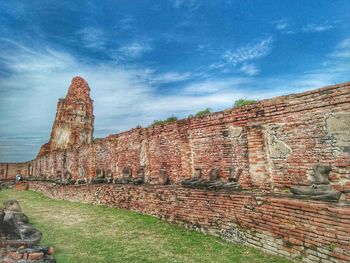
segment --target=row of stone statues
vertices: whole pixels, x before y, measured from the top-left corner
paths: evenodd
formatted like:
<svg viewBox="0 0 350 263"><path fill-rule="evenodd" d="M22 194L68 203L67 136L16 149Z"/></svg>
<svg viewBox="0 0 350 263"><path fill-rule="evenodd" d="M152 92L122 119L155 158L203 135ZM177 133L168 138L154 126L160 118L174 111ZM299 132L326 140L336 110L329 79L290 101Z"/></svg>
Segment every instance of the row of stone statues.
<svg viewBox="0 0 350 263"><path fill-rule="evenodd" d="M331 170L330 166L315 163L312 168L314 174L312 184L308 186L304 185L298 186L293 186L290 188L291 192L297 197L317 200L332 201L339 200L341 193L332 187L329 181L329 174ZM228 189L235 190L241 190L241 187L239 183L239 178L241 174L241 170L236 171L232 166L230 169L228 179L220 178L220 169L214 167L209 172L209 179L204 179L202 176L202 169L195 169L192 178L188 178L181 181L180 183L183 187L190 188L194 188L212 190ZM95 184L105 183L124 184L133 184L137 185L145 183L145 167L141 167L136 171L136 176L132 176L132 170L130 166L125 166L122 172L122 177L113 178L112 173L109 169L106 173L103 169L97 169L95 177L89 180L85 178L74 180L69 172L66 172L64 176L54 180L49 180L42 178L38 178L36 179L49 181L61 184L84 184L88 183ZM166 169L161 169L157 183L160 184L165 185L170 183L170 179L167 173Z"/></svg>
<svg viewBox="0 0 350 263"><path fill-rule="evenodd" d="M131 166L126 166L122 171L122 177L113 178L112 172L108 169L107 172L100 168L96 169L95 177L89 179L85 177L73 179L71 173L67 171L62 175L60 171L55 178L51 177L40 176L36 176L24 177L24 180L29 181L45 181L64 185L83 184L88 184L86 183L95 184L100 184L104 183L111 184L111 183L118 184L127 184L131 183L137 185L142 184L146 182L145 175L145 167L140 167L137 171L135 176L133 176ZM166 170L166 169L160 169L159 177L156 183L164 185L171 183Z"/></svg>
<svg viewBox="0 0 350 263"><path fill-rule="evenodd" d="M28 180L32 180L47 181L65 185L72 184L84 184L88 183L93 184L100 184L104 183L111 184L111 183L118 184L133 184L138 185L146 183L145 176L145 168L141 167L136 171L136 176L132 176L132 170L130 166L125 166L122 172L122 177L113 178L111 171L106 172L102 169L96 169L95 177L89 180L86 178L81 178L74 180L69 172L66 172L64 176L60 176L56 179L50 179L42 177L25 178ZM239 176L241 174L236 174L233 168L230 169L230 176L226 182L219 176L220 170L217 168L213 168L209 173L209 180L202 179L202 169L196 169L192 178L183 180L179 183L184 187L197 188L204 188L210 190L229 189L240 190L241 188L238 182ZM157 184L166 185L171 183L168 175L166 169L160 169L159 178L157 178Z"/></svg>
<svg viewBox="0 0 350 263"><path fill-rule="evenodd" d="M127 184L132 183L136 185L143 184L145 181L145 176L144 167L140 167L137 172L136 176L132 177L132 171L131 167L128 166L123 169L123 176L119 178L114 178L113 180L112 173L108 171L106 175L102 169L97 169L96 172L96 177L92 179L91 179L90 183L96 184L97 183L108 183L123 184Z"/></svg>

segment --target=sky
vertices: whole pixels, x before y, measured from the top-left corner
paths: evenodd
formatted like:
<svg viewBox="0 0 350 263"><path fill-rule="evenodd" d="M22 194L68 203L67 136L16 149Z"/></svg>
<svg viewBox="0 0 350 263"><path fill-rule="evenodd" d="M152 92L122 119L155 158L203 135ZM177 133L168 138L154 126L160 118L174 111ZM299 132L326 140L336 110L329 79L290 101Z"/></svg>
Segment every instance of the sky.
<svg viewBox="0 0 350 263"><path fill-rule="evenodd" d="M250 0L135 0L115 1L62 0L58 1L36 0L27 1L9 0L0 0L0 162L19 162L34 159L41 145L48 141L56 110L58 98L64 98L73 76L82 76L89 84L94 102L95 128L94 137L103 137L130 129L139 125L145 127L157 119L163 119L173 115L182 118L207 108L217 111L232 107L234 101L241 98L252 99L261 99L314 89L327 85L350 81L350 1L346 0Z"/></svg>

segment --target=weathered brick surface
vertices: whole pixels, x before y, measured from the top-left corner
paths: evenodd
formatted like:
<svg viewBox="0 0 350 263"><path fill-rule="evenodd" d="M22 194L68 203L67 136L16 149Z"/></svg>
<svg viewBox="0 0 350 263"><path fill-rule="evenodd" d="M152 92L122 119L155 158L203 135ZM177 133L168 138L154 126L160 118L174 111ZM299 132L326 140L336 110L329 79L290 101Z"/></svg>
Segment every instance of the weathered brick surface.
<svg viewBox="0 0 350 263"><path fill-rule="evenodd" d="M0 180L12 180L15 178L16 174L21 174L27 176L28 176L29 164L30 163L0 163Z"/></svg>
<svg viewBox="0 0 350 263"><path fill-rule="evenodd" d="M52 198L107 205L111 207L122 208L156 216L178 224L182 224L188 227L208 232L212 234L219 235L226 239L260 248L272 253L293 258L300 256L305 259L315 259L317 263L322 259L332 260L336 262L350 261L350 204L327 203L294 199L286 195L276 195L246 192L233 193L225 192L210 192L202 190L188 189L177 186L146 185L142 186L98 185L62 186L41 182L30 182L30 189L41 192Z"/></svg>
<svg viewBox="0 0 350 263"><path fill-rule="evenodd" d="M90 97L90 89L86 81L80 77L73 78L66 97L64 99L60 99L57 105L57 109L55 119L51 133L50 139L48 143L43 145L40 150L38 156L39 157L49 154L55 150L62 149L76 148L82 145L92 142L93 126L94 117L93 114L93 102Z"/></svg>
<svg viewBox="0 0 350 263"><path fill-rule="evenodd" d="M15 248L7 247L8 248L3 248L0 252L0 260L2 263L6 263L6 262L10 263L27 262L55 262L54 258L53 258L52 254L48 254L45 249L51 249L51 252L53 252L53 247L47 248L42 247L28 248L23 247L19 248ZM43 250L44 248L45 254L44 252L40 252L42 248Z"/></svg>
<svg viewBox="0 0 350 263"><path fill-rule="evenodd" d="M56 130L63 124L70 128L73 134L80 134L83 130L92 131L92 105L87 84L79 79L79 85L72 85L64 102L59 102L58 110L49 145L44 147L36 159L23 164L0 164L0 179L13 177L16 173L2 172L11 167L12 171L24 167L23 174L52 178L65 178L67 174L76 179L85 178L88 182L99 173L118 178L122 177L124 168L131 167L133 178L140 169L144 170L147 187L117 186L99 186L93 185L61 187L48 184L32 183L32 189L45 191L51 197L91 202L103 203L113 206L136 210L166 218L173 222L184 222L193 227L198 227L214 233L220 231L230 239L240 240L263 249L288 256L302 255L306 261L349 260L349 220L348 216L350 196L350 137L349 133L350 111L350 82L301 93L278 97L235 109L230 109L205 116L181 120L170 124L145 128L137 128L89 143L91 138L83 142L77 142L78 136L73 136L66 147L57 147ZM178 186L180 181L195 175L208 179L211 169L218 169L223 181L235 175L244 190L262 193L282 193L289 187L295 185L309 185L313 183L312 164L319 163L332 166L329 182L342 193L342 200L338 205L318 202L309 202L288 198L266 196L261 200L254 199L256 194L229 194L182 189ZM71 111L81 110L77 94L84 94L86 122L81 123L71 120ZM171 186L160 186L161 174L169 176ZM240 227L246 229L241 234Z"/></svg>
<svg viewBox="0 0 350 263"><path fill-rule="evenodd" d="M236 109L227 110L199 118L186 119L163 126L157 126L150 128L137 128L120 134L112 135L91 144L81 144L78 149L52 149L48 154L41 154L34 160L26 164L22 164L24 174L41 175L45 177L56 177L69 172L76 179L82 177L92 178L100 168L106 173L112 174L114 178L121 176L124 168L130 166L134 176L140 167L144 167L148 183L157 183L161 170L165 170L172 182L176 183L183 179L192 177L195 171L201 170L202 178L208 178L211 169L218 168L223 178L228 178L231 171L240 175L240 183L246 189L263 189L267 190L280 189L298 184L311 184L310 178L313 174L312 165L317 162L333 166L330 178L333 185L345 193L350 190L350 163L349 145L342 150L336 144L336 135L327 130L326 120L331 114L350 113L350 83L345 83L299 94L279 97ZM269 147L272 141L282 148L283 155L278 155ZM2 179L6 176L6 164L1 164L0 170ZM15 176L15 173L8 173L7 177ZM93 118L91 109L88 117ZM86 101L91 100L87 96Z"/></svg>
<svg viewBox="0 0 350 263"><path fill-rule="evenodd" d="M67 170L76 178L82 175L89 178L94 177L97 169L103 169L105 173L110 172L115 177L121 177L123 168L131 166L134 176L141 166L145 168L147 180L151 183L157 183L161 169L166 170L172 182L177 182L185 178L190 178L196 170L200 170L205 179L212 168L218 168L223 179L229 177L230 169L240 174L240 182L245 189L255 188L271 190L275 188L281 189L297 184L310 184L310 178L313 174L311 166L317 162L332 165L331 181L338 189L346 191L350 189L349 153L338 149L334 144L335 137L327 129L325 123L326 117L333 113L350 112L350 85L347 83L301 94L275 98L237 109L224 111L200 118L186 119L169 125L134 129L99 140L92 144L83 145L77 150L54 151L31 162L33 173L47 176L58 171L63 175ZM281 156L270 156L269 139L283 144L286 152ZM239 135L235 134L234 129L241 129Z"/></svg>

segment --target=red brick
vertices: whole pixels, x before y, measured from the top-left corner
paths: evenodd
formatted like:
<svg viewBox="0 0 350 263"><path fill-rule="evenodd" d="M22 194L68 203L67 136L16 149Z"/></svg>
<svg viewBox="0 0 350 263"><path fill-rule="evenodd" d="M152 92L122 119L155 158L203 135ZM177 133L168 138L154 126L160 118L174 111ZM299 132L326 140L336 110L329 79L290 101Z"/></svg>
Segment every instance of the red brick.
<svg viewBox="0 0 350 263"><path fill-rule="evenodd" d="M43 252L39 252L37 253L32 253L28 254L28 259L33 260L39 260L44 258L44 254Z"/></svg>
<svg viewBox="0 0 350 263"><path fill-rule="evenodd" d="M7 256L13 259L17 260L22 259L23 255L22 253L14 252L7 252L6 255Z"/></svg>

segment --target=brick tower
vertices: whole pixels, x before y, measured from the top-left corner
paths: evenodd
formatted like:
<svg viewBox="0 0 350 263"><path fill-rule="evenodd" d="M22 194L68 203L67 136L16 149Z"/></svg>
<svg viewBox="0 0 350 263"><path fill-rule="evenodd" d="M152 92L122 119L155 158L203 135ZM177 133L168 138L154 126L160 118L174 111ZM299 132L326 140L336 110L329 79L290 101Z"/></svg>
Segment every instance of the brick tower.
<svg viewBox="0 0 350 263"><path fill-rule="evenodd" d="M93 124L94 120L93 109L93 101L90 97L90 89L88 84L82 77L74 77L69 88L67 95L64 99L59 99L55 118L49 142L43 145L40 150L38 156L42 156L52 151L60 149L76 148L82 145L91 143L93 139Z"/></svg>

